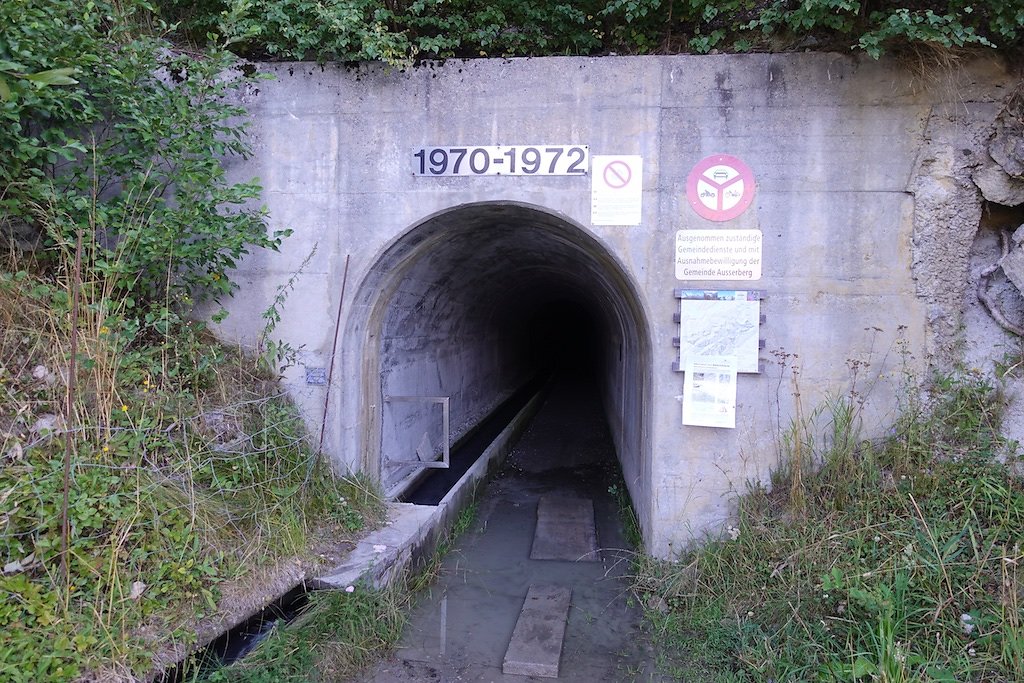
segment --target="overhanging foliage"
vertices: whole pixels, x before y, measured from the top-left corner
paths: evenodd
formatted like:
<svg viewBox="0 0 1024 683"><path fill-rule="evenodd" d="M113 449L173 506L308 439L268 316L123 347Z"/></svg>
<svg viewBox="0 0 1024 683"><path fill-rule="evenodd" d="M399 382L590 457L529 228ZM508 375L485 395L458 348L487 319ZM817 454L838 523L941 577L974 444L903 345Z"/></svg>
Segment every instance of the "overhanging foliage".
<svg viewBox="0 0 1024 683"><path fill-rule="evenodd" d="M402 64L414 59L451 57L630 54L771 51L806 49L861 50L876 58L888 49L924 44L949 48L976 46L1006 50L1018 50L1024 40L1024 7L1016 0L873 0L582 0L578 2L548 2L544 0L207 0L198 4L181 0L159 0L163 12L198 43L213 35L232 42L235 50L247 56L276 59L379 60Z"/></svg>

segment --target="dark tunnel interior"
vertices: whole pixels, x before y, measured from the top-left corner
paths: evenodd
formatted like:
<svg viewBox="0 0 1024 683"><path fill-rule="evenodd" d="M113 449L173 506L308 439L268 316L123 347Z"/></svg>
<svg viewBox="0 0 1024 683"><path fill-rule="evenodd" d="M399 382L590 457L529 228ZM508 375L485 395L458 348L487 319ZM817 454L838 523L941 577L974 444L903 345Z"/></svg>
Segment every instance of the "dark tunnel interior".
<svg viewBox="0 0 1024 683"><path fill-rule="evenodd" d="M416 479L425 453L439 454L445 437L440 400L448 401L450 444L469 433L523 387L541 377L552 376L588 382L601 400L626 482L641 480L649 345L646 322L632 286L608 250L583 229L545 211L517 204L487 203L462 206L426 220L399 240L379 261L363 292L374 306L378 322L373 361L380 371L366 391L377 392L383 407L379 425L380 477L385 490L396 496Z"/></svg>

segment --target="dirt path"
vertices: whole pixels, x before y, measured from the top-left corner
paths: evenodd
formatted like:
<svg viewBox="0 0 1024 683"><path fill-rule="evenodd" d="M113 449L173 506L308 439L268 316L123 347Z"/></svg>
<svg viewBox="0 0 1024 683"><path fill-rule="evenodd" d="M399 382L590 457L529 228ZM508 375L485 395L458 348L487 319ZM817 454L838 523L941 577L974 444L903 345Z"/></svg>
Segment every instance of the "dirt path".
<svg viewBox="0 0 1024 683"><path fill-rule="evenodd" d="M611 440L595 391L585 386L563 384L555 388L513 452L504 470L484 489L478 500L478 518L444 560L439 577L428 594L420 596L396 653L355 680L375 683L552 680L502 674L502 661L529 586L540 582L573 587L559 680L592 683L599 681L654 681L646 640L640 633L640 612L633 602L624 574L629 571L629 556L615 500L608 492L615 466ZM593 499L600 560L573 562L529 559L539 496L552 493Z"/></svg>

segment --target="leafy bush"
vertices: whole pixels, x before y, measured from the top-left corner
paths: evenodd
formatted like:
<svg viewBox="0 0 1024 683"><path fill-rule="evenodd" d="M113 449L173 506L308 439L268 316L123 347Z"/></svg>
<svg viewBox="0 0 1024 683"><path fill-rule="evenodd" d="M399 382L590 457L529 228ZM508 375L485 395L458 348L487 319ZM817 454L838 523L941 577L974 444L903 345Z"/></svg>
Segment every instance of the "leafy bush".
<svg viewBox="0 0 1024 683"><path fill-rule="evenodd" d="M214 33L243 55L279 59L354 61L374 59L405 66L416 59L444 57L629 54L802 49L859 49L876 58L888 49L925 44L953 48L977 46L1016 50L1024 43L1024 8L1014 0L997 0L982 3L960 0L933 2L886 0L869 4L860 0L585 0L569 3L528 0L407 0L387 3L376 0L211 0L198 4L175 0L161 0L163 15L176 22L192 40L203 44Z"/></svg>
<svg viewBox="0 0 1024 683"><path fill-rule="evenodd" d="M80 233L92 256L85 264L82 280L99 289L92 298L116 301L122 313L146 330L157 330L174 311L188 310L195 297L228 295L233 288L229 273L238 258L254 247L277 248L284 233L267 234L264 211L252 205L260 191L256 182L231 184L220 161L226 156L247 154L241 108L230 104L228 95L247 80L228 53L214 50L202 56L177 51L149 32L157 30L146 2L93 2L83 5L65 0L0 4L0 72L6 86L0 92L0 151L5 161L0 170L0 235L15 236L24 249L34 242L41 269L56 276ZM38 75L56 71L62 76L39 81Z"/></svg>
<svg viewBox="0 0 1024 683"><path fill-rule="evenodd" d="M217 609L218 585L262 559L306 551L317 520L341 534L357 531L378 509L371 487L336 476L305 439L302 419L254 360L217 345L202 324L188 318L196 299L231 295L234 262L253 248L276 248L285 233L268 234L257 182L232 184L221 164L226 156L247 154L243 114L234 95L249 79L231 54L217 49L201 55L178 50L158 35L166 30L145 0L74 3L67 0L0 3L0 325L0 629L0 680L38 682L122 678L147 671L154 650L194 639L194 622Z"/></svg>

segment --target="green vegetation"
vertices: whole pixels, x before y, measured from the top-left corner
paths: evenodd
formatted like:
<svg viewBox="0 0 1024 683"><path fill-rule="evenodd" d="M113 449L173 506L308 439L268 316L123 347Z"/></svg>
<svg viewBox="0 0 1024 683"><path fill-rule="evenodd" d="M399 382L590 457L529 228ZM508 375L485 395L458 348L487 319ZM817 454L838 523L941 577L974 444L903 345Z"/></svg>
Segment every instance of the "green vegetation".
<svg viewBox="0 0 1024 683"><path fill-rule="evenodd" d="M929 400L910 400L891 437L878 445L859 440L856 399L836 399L788 431L785 463L773 474L770 490L756 485L738 500L738 520L723 539L715 540L672 563L644 560L637 582L668 669L685 672L685 678L712 681L1014 681L1024 679L1024 585L1020 573L1024 558L1024 482L1017 471L1016 444L1006 443L998 435L999 393L980 376L967 373L935 380Z"/></svg>
<svg viewBox="0 0 1024 683"><path fill-rule="evenodd" d="M276 683L281 680L296 683L313 683L352 679L394 648L400 638L410 600L428 588L437 578L443 558L454 547L456 540L472 527L477 515L477 504L473 502L462 510L442 536L430 557L386 588L376 589L361 585L350 586L344 591L314 593L301 615L292 622L277 627L248 657L230 666L223 667L205 678L197 671L197 677L209 683Z"/></svg>
<svg viewBox="0 0 1024 683"><path fill-rule="evenodd" d="M417 59L453 57L632 54L779 51L798 49L862 50L875 57L892 48L921 47L959 48L973 46L1017 50L1024 44L1024 7L1016 0L945 0L929 2L890 0L869 3L859 0L585 0L570 3L535 0L330 0L208 0L198 3L181 0L162 0L159 4L166 18L179 23L185 35L202 45L213 35L241 54L257 58L348 61L377 60L403 65Z"/></svg>
<svg viewBox="0 0 1024 683"><path fill-rule="evenodd" d="M305 611L292 623L277 628L247 657L235 665L215 671L205 680L209 683L277 683L284 681L295 683L348 680L376 660L382 652L390 650L401 635L408 592L400 584L379 590L357 585L350 591L336 591L313 594Z"/></svg>
<svg viewBox="0 0 1024 683"><path fill-rule="evenodd" d="M336 478L305 440L303 420L256 360L222 347L187 321L161 338L125 344L112 327L127 322L93 318L96 301L84 306L79 325L78 373L70 413L66 408L69 322L58 301L68 294L47 279L20 271L0 276L0 392L4 397L0 416L0 501L0 547L5 565L1 583L0 629L6 634L0 649L0 679L14 681L64 681L89 673L146 672L152 652L194 638L194 622L217 611L222 582L237 580L282 556L308 556L310 546L328 533L342 539L379 520L379 499L363 481ZM65 487L62 461L69 454L67 552L61 552Z"/></svg>
<svg viewBox="0 0 1024 683"><path fill-rule="evenodd" d="M303 422L266 368L281 357L255 358L219 345L190 314L196 301L227 296L234 290L230 270L238 258L253 249L276 248L285 233L268 234L256 183L229 183L221 161L247 152L240 108L228 103L230 94L247 81L227 53L185 54L157 36L162 27L144 2L53 2L0 2L0 334L0 627L0 680L44 682L90 677L105 680L148 671L153 652L191 641L196 621L218 609L221 587L282 556L307 554L321 532L342 538L377 520L380 505L371 488L361 481L336 478L305 438Z"/></svg>

